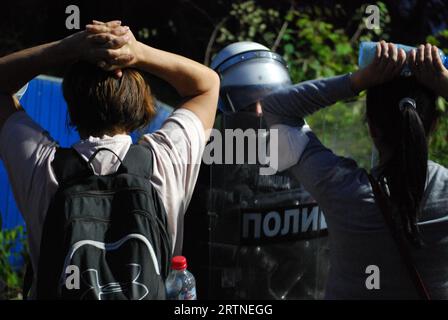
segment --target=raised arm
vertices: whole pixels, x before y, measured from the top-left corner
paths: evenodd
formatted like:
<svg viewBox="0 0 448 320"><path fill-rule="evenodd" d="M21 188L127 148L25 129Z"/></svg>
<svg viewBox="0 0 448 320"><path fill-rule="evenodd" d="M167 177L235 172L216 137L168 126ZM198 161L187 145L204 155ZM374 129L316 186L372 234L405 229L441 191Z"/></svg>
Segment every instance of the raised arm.
<svg viewBox="0 0 448 320"><path fill-rule="evenodd" d="M65 46L63 41L52 42L13 53L4 57L0 58L0 93L8 95L12 95L18 91L19 89L36 76L52 68L69 61L74 55L74 51L63 47Z"/></svg>
<svg viewBox="0 0 448 320"><path fill-rule="evenodd" d="M120 22L116 21L108 22L109 28L109 34L91 34L86 31L81 31L61 40L22 50L0 58L0 93L12 95L16 92L29 81L39 74L46 72L53 68L82 59L88 60L95 63L101 58L107 57L108 52L104 49L112 49L121 47L127 40L126 35L128 28L120 26ZM106 37L111 42L101 44ZM109 52L115 58L119 57L112 52Z"/></svg>
<svg viewBox="0 0 448 320"><path fill-rule="evenodd" d="M355 95L351 88L351 78L349 74L346 75L316 80L307 81L275 92L266 97L261 101L265 117L268 125L280 124L284 124L293 126L297 126L300 120L323 108L331 105L340 100L346 99Z"/></svg>
<svg viewBox="0 0 448 320"><path fill-rule="evenodd" d="M278 123L290 125L297 125L299 120L323 108L331 105L338 101L349 98L368 88L389 80L396 76L401 70L406 60L406 53L402 50L398 51L393 44L382 41L377 46L376 56L373 62L367 67L345 75L303 82L291 87L280 90L266 97L262 102L263 110L266 114L266 121L271 125Z"/></svg>
<svg viewBox="0 0 448 320"><path fill-rule="evenodd" d="M114 70L127 67L133 67L152 74L170 83L182 97L187 99L180 107L185 108L193 112L201 121L205 131L213 127L217 106L219 91L219 77L214 71L203 65L187 58L151 47L136 40L130 31L131 39L126 46L130 55L132 56L132 60L123 64L114 63L113 61L105 61L103 68L107 70ZM87 26L87 31L100 33L109 32L109 27L100 23L97 23Z"/></svg>
<svg viewBox="0 0 448 320"><path fill-rule="evenodd" d="M11 114L22 108L12 96L29 81L38 75L46 72L53 68L81 59L96 63L102 59L117 59L117 61L126 61L128 56L122 54L121 48L130 38L126 35L128 28L120 26L120 22L116 21L112 21L107 23L110 28L109 33L94 34L86 31L81 31L61 40L22 50L0 58L0 129Z"/></svg>
<svg viewBox="0 0 448 320"><path fill-rule="evenodd" d="M136 67L153 74L165 80L173 86L181 96L188 99L180 106L195 113L201 121L205 130L211 129L213 126L217 108L219 91L219 77L214 71L192 60L177 55L153 48L142 43L138 43L139 51Z"/></svg>

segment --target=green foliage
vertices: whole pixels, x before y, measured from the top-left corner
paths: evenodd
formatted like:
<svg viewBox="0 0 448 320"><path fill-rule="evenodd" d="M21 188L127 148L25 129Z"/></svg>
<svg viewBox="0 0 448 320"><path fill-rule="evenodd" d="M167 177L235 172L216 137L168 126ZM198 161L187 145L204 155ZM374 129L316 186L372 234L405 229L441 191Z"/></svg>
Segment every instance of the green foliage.
<svg viewBox="0 0 448 320"><path fill-rule="evenodd" d="M286 12L281 12L273 8L264 8L252 0L239 3L235 3L228 22L221 30L216 42L222 46L235 41L255 41L263 44L282 54L287 63L292 80L296 83L307 80L338 75L355 70L357 65L357 52L360 41L375 39L382 30L387 41L386 24L389 20L385 5L379 1L381 13L385 18L381 20L381 30L367 30L364 23L365 13L365 6L361 7L354 17L347 24L357 24L357 32L351 38L343 28L336 28L322 17L326 13L317 6L297 10L292 7ZM364 120L364 103L362 98L356 101L338 103L334 106L323 110L307 118L307 121L322 141L336 153L356 159L361 165L366 167L370 166L371 144Z"/></svg>
<svg viewBox="0 0 448 320"><path fill-rule="evenodd" d="M439 97L438 102L438 106L441 113L442 111L442 116L440 119L436 129L431 138L430 151L430 158L435 161L445 166L448 166L448 119L446 109L447 111L447 103L445 99Z"/></svg>
<svg viewBox="0 0 448 320"><path fill-rule="evenodd" d="M234 41L254 41L263 44L281 54L287 62L292 80L296 83L303 81L342 74L356 70L358 50L361 41L377 41L381 39L388 40L390 32L390 16L383 2L372 3L380 7L380 29L366 30L365 23L365 4L351 17L347 17L347 27L336 27L326 19L327 13L316 5L310 5L299 10L292 7L284 13L275 8L263 7L260 2L249 0L233 4L227 23L221 28L216 41L220 48ZM332 149L335 153L353 158L362 166L368 168L371 164L372 145L364 119L364 96L362 93L355 101L339 102L334 106L325 109L307 118L307 121L325 145ZM448 166L447 138L448 120L445 116L441 121L438 130L432 140L430 151L431 159ZM448 29L436 37L431 37L432 42L448 47ZM355 32L348 33L349 26L355 26ZM444 101L439 103L442 108L447 109Z"/></svg>
<svg viewBox="0 0 448 320"><path fill-rule="evenodd" d="M307 15L297 11L293 11L288 14L287 19L294 28L288 28L283 37L283 45L284 57L288 62L291 72L291 76L294 81L302 81L306 79L311 79L332 76L350 71L356 62L354 58L353 49L349 42L348 38L342 30L335 30L332 25L323 21L313 20Z"/></svg>
<svg viewBox="0 0 448 320"><path fill-rule="evenodd" d="M27 246L27 242L23 226L18 226L14 228L0 231L0 299L11 299L20 298L21 294L24 269L17 270L12 267L10 263L11 259L22 257L26 260ZM21 252L15 252L16 245L21 245L23 249Z"/></svg>
<svg viewBox="0 0 448 320"><path fill-rule="evenodd" d="M230 12L230 17L234 18L228 23L233 26L233 29L224 25L220 30L220 34L216 40L217 44L224 44L239 41L251 41L255 39L261 43L274 43L277 33L281 26L280 12L272 8L268 8L266 9L256 4L255 1L244 1L246 2L232 4L232 9ZM233 32L234 28L238 32Z"/></svg>
<svg viewBox="0 0 448 320"><path fill-rule="evenodd" d="M430 158L435 161L445 166L448 166L448 119L447 115L448 111L448 103L444 98L439 98L437 102L438 107L439 111L442 115L439 120L436 130L433 134L431 138L430 151ZM438 46L439 48L448 48L448 29L442 31L436 35L427 37L427 42ZM448 54L448 50L445 49L443 53Z"/></svg>

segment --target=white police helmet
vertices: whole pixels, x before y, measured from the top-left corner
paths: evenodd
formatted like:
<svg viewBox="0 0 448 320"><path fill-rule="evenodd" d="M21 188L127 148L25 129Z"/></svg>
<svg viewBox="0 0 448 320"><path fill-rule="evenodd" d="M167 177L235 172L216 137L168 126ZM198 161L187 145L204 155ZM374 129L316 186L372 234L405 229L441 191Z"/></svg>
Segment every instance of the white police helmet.
<svg viewBox="0 0 448 320"><path fill-rule="evenodd" d="M211 66L220 76L221 80L220 97L219 106L220 110L226 113L232 113L237 112L245 108L259 100L271 92L285 86L291 85L291 81L286 64L281 56L271 51L266 47L260 44L253 42L237 42L227 46L216 55L212 61Z"/></svg>

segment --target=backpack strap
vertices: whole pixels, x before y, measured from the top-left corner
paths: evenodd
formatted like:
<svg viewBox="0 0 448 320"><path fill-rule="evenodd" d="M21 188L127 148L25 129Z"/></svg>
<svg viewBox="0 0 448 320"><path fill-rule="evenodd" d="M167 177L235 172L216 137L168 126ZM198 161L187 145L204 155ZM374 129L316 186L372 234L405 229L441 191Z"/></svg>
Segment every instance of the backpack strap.
<svg viewBox="0 0 448 320"><path fill-rule="evenodd" d="M384 191L381 187L379 182L370 174L366 172L368 176L375 198L377 204L381 212L385 222L399 250L402 259L407 269L411 279L419 295L422 300L431 300L430 295L415 265L408 246L405 239L402 234L395 226L393 222L393 217L391 209Z"/></svg>
<svg viewBox="0 0 448 320"><path fill-rule="evenodd" d="M90 168L77 152L72 148L57 148L56 151L55 156L51 164L55 175L60 186L77 177L84 176L93 174L93 172ZM30 260L26 265L26 269L23 281L22 292L24 300L28 300L34 278L34 271Z"/></svg>
<svg viewBox="0 0 448 320"><path fill-rule="evenodd" d="M128 152L123 160L121 165L118 171L120 173L126 173L135 175L143 177L148 179L152 176L153 162L153 155L151 149L147 147L137 144L132 144L129 149Z"/></svg>
<svg viewBox="0 0 448 320"><path fill-rule="evenodd" d="M119 159L117 155L109 149L103 148L97 150L87 162L83 159L75 149L71 148L58 148L55 155L52 165L58 183L62 184L75 178L83 177L93 175L94 173L90 166L90 164L95 156L100 151L106 150L112 152ZM137 144L132 144L129 149L124 159L120 160L121 164L117 172L118 173L127 173L144 177L149 179L152 175L152 152L150 148Z"/></svg>
<svg viewBox="0 0 448 320"><path fill-rule="evenodd" d="M59 185L62 185L75 178L89 176L94 174L93 171L87 163L79 154L75 149L71 148L57 148L56 153L54 159L52 163L52 167Z"/></svg>

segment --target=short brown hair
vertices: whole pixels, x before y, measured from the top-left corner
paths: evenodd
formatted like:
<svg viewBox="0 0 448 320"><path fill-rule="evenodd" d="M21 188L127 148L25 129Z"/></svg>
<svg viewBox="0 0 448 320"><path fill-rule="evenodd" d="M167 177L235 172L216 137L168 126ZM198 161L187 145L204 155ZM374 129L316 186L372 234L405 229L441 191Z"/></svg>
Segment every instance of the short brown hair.
<svg viewBox="0 0 448 320"><path fill-rule="evenodd" d="M135 69L124 69L122 78L116 78L109 72L104 71L96 66L86 62L77 62L70 67L63 80L63 93L68 106L71 125L75 126L81 135L100 136L106 134L111 135L123 131L128 133L146 126L155 114L155 106L150 87L146 81L144 75Z"/></svg>

